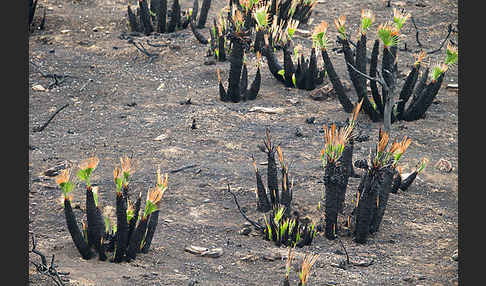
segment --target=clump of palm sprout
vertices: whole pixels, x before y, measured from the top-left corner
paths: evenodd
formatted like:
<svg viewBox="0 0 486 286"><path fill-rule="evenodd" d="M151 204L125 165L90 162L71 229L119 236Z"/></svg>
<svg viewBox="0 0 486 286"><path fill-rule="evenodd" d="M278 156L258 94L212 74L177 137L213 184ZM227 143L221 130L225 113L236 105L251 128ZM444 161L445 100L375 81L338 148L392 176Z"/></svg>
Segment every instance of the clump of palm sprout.
<svg viewBox="0 0 486 286"><path fill-rule="evenodd" d="M211 0L203 0L199 16L199 18L197 18L199 10L198 0L194 0L193 8L190 8L183 11L179 2L179 0L173 0L170 11L170 15L168 15L168 0L152 0L148 6L148 0L138 0L138 7L134 12L129 4L127 5L128 23L130 31L142 33L148 35L154 32L159 33L171 33L186 28L192 22L197 22L196 27L200 29L204 27L211 4Z"/></svg>
<svg viewBox="0 0 486 286"><path fill-rule="evenodd" d="M246 64L244 61L245 50L249 50L249 41L248 36L250 32L245 26L245 19L242 13L234 7L230 19L227 37L230 39L232 47L230 57L230 66L227 91L223 86L219 70L217 70L219 86L220 99L225 102L236 102L248 100L253 100L257 97L261 82L260 67L260 56L257 52L257 71L254 79L249 89L247 89L248 77Z"/></svg>
<svg viewBox="0 0 486 286"><path fill-rule="evenodd" d="M323 125L324 135L324 147L321 151L321 159L324 171L324 182L325 190L324 194L325 202L325 236L329 239L335 239L338 231L337 226L337 215L343 211L346 191L349 178L352 175L349 166L352 165L352 149L346 152L346 157L343 155L346 147L351 138L361 106L361 102L354 107L354 111L346 126L338 129L334 123L329 127Z"/></svg>
<svg viewBox="0 0 486 286"><path fill-rule="evenodd" d="M278 43L282 49L283 55L283 69L275 55L275 45L270 45L271 41L265 38L265 46L263 50L267 60L269 69L275 78L287 87L295 87L300 89L311 90L315 89L318 85L322 84L325 76L325 69L318 69L317 62L316 51L318 44L314 41L319 37L315 35L313 37L314 42L311 48L309 59L305 59L304 54L297 55L298 50L294 47L292 39L299 21L295 20L291 20L287 25L282 34L278 36ZM293 62L292 51L297 59L296 63Z"/></svg>
<svg viewBox="0 0 486 286"><path fill-rule="evenodd" d="M306 245L310 245L317 232L316 224L314 223L307 224L301 223L297 217L287 216L285 210L287 209L283 206L275 206L268 216L264 216L265 226L264 224L263 236L265 240L273 241L277 247L283 245L290 247L302 247Z"/></svg>
<svg viewBox="0 0 486 286"><path fill-rule="evenodd" d="M56 178L56 182L59 186L63 194L64 198L64 212L67 226L70 234L75 245L82 257L82 258L87 260L93 257L94 254L87 242L86 238L83 234L82 230L80 229L73 211L71 203L72 199L72 192L74 188L74 183L70 179L71 169L66 169L61 171L59 175Z"/></svg>
<svg viewBox="0 0 486 286"><path fill-rule="evenodd" d="M367 163L361 167L366 170L361 179L355 199L356 203L354 212L356 224L354 233L356 242L365 244L369 233L373 233L378 231L387 206L389 194L392 189L393 177L399 161L402 156L411 144L411 139L406 136L400 141L389 144L389 134L379 129L379 140L375 150L370 156Z"/></svg>
<svg viewBox="0 0 486 286"><path fill-rule="evenodd" d="M254 52L258 51L262 52L263 44L263 35L267 34L270 39L271 45L280 48L279 44L281 35L286 31L287 27L295 31L297 25L307 23L313 10L318 0L228 0L228 4L221 10L213 20L213 26L209 31L210 39L205 38L200 32L193 30L196 39L201 43L209 46L208 54L212 55L222 53L219 43L222 38L226 38L224 31L224 26L228 26L229 18L225 14L231 15L234 8L240 11L243 17L245 29L251 32L251 47ZM223 33L219 34L215 31L219 29ZM225 24L220 24L222 20ZM218 60L223 61L226 59L219 59ZM230 45L227 45L229 51ZM229 41L229 38L224 41Z"/></svg>
<svg viewBox="0 0 486 286"><path fill-rule="evenodd" d="M420 52L411 66L411 70L400 89L397 82L398 74L397 59L398 45L402 36L401 31L407 21L411 17L410 13L394 9L392 20L378 25L376 32L377 37L372 48L371 60L367 69L367 35L370 31L375 19L374 13L368 9L362 9L361 14L361 22L358 34L359 38L354 50L350 43L350 36L346 28L346 18L344 14L334 21L338 34L337 41L341 45L349 76L359 101L363 100L363 110L373 122L384 121L385 130L389 132L392 123L398 120L410 121L419 119L424 117L427 110L439 91L444 75L448 68L457 62L457 49L449 43L446 54L446 58L443 63L438 63L432 70L430 83L426 84L429 73L429 67L424 71L417 85L421 67L426 56L425 52ZM324 33L316 33L316 42L321 51L327 73L340 102L346 112L351 112L352 108L351 100L344 90L338 76L326 51L326 43L325 32L328 24L322 24L320 31L324 30ZM378 68L380 45L383 45L381 63L381 68ZM366 80L370 80L371 98L368 94ZM377 87L381 85L381 92Z"/></svg>
<svg viewBox="0 0 486 286"><path fill-rule="evenodd" d="M257 186L256 190L257 212L268 213L268 216L264 214L263 218L265 222L263 225L250 219L241 210L236 197L231 191L228 185L228 191L233 195L235 202L243 217L253 225L262 235L264 239L272 241L278 246L282 245L302 247L306 245L310 245L317 232L316 223L304 223L300 221L298 217L292 215L293 182L290 177L289 169L280 146L275 146L272 142L270 132L267 128L266 133L266 137L263 141L264 145L259 145L260 151L266 153L267 157L267 189L263 181L260 171L257 167L256 162L253 158L253 167L255 171L256 181ZM277 163L275 157L276 152L280 165L281 181L279 185Z"/></svg>
<svg viewBox="0 0 486 286"><path fill-rule="evenodd" d="M64 196L64 211L68 228L74 243L84 260L94 257L93 247L95 249L100 260L108 259L106 252L114 252L110 260L115 262L129 261L136 258L136 253L148 251L158 222L159 205L164 193L168 186L168 180L167 173L164 178L157 169L157 182L154 188L149 189L143 210L140 214L142 193L140 192L135 204L129 199L130 191L129 181L134 171L133 160L126 156L120 159L120 166L116 166L113 171L113 177L116 193L116 204L115 213L116 221L107 213L101 210L99 194L99 186L93 185L91 181L92 174L99 164L99 158L95 156L82 161L79 165L77 175L86 185L86 211L87 223L82 222L82 228L79 227L71 206L72 195L75 185L70 180L71 169L64 169L56 178L56 182L59 186Z"/></svg>

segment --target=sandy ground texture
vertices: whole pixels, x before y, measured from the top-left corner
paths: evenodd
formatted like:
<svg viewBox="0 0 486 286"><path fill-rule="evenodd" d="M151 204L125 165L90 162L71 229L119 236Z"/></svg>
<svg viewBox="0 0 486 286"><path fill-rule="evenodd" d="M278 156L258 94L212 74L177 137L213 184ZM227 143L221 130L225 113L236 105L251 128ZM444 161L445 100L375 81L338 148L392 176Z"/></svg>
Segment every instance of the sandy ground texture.
<svg viewBox="0 0 486 286"><path fill-rule="evenodd" d="M286 250L262 239L254 230L248 235L238 234L245 224L225 186L229 183L249 217L260 220L262 215L256 211L255 191L256 185L251 156L260 164L267 159L258 149L269 127L274 142L280 143L295 185L293 206L303 217L319 221L324 213L316 208L324 188L320 152L323 145L322 124L345 121L348 116L334 96L324 96L327 79L314 92L285 88L271 75L265 61L262 67L262 86L257 100L240 103L224 103L219 100L216 68L220 69L223 80L228 78L229 62L206 65L206 47L199 43L188 29L169 34L136 38L151 52L160 56L152 61L119 35L127 29L126 0L39 0L38 22L43 8L47 8L45 30L34 30L29 37L29 60L37 66L29 64L29 201L29 233L36 235L37 248L49 257L54 254L58 271L70 272L64 285L278 285L285 275ZM403 172L410 172L421 158L429 157L429 164L407 191L391 195L380 231L370 237L366 245L356 244L349 235L341 238L352 261L364 261L366 266L334 267L346 257L337 241L329 241L319 232L311 246L296 249L296 259L290 273L291 284L297 285L299 266L305 253L320 253L319 258L310 273L309 285L458 285L458 262L453 258L458 248L458 89L447 86L458 82L458 71L456 66L448 70L438 96L423 119L412 122L397 122L392 125L391 137L396 140L408 135L413 141L400 162ZM95 259L84 261L75 248L67 229L60 198L61 193L53 178L45 175L45 170L67 163L75 168L80 161L94 154L101 159L91 181L98 185L101 206L114 206L115 190L112 178L113 168L123 155L133 155L137 167L132 179L133 194L145 193L155 182L157 166L165 173L186 166L194 166L169 175L169 187L162 201L159 222L150 251L129 263L112 263ZM419 29L420 40L426 50L436 49L445 37L449 23L457 30L457 1L391 1L392 7L403 8L412 14ZM361 9L370 8L376 13L376 24L391 19L392 10L382 1L322 1L315 8L309 30L324 19L330 23L341 14L347 15L348 30L357 31ZM360 113L357 130L371 139L355 145L353 160L366 159L370 150L376 143L380 122L375 123ZM219 258L202 257L183 251L189 245L224 249ZM85 205L82 183L78 182L72 197L77 220L83 219ZM401 49L405 42L409 50L418 51L414 28L410 20L403 29ZM56 285L50 278L38 273L33 264L29 263L29 285ZM403 80L414 60L414 52L399 51L398 64ZM340 77L348 80L343 55L332 52L330 56ZM359 183L359 178L350 178L345 205L350 205ZM54 79L42 77L41 72L69 76L59 84L47 89ZM226 1L213 1L209 14L208 23L224 5ZM250 53L247 57L249 78L255 74L255 56ZM331 25L328 32L331 48L337 47L335 26ZM40 133L33 130L45 123L54 112L68 103ZM296 38L308 52L312 40L299 34ZM276 114L251 111L254 107L280 108ZM442 59L446 52L442 50L428 57L431 65ZM447 160L453 169L444 171L435 165L441 160ZM29 260L38 263L40 257L29 252ZM180 3L184 9L192 6L192 1L185 0ZM369 54L375 36L372 32L367 46ZM357 98L352 88L349 93L353 101ZM35 90L36 84L45 87L45 91ZM258 165L266 178L266 166ZM148 46L147 40L161 47ZM450 37L457 42L457 32Z"/></svg>

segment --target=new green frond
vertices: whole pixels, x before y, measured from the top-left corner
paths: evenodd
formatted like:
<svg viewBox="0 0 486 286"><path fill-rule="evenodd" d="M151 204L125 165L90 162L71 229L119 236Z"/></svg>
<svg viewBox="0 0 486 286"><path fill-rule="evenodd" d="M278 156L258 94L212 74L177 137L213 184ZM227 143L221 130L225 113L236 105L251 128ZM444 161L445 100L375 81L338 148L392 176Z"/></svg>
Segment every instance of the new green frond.
<svg viewBox="0 0 486 286"><path fill-rule="evenodd" d="M423 60L426 56L427 55L425 51L421 51L416 57L416 60L413 65L416 66L420 65Z"/></svg>
<svg viewBox="0 0 486 286"><path fill-rule="evenodd" d="M346 17L345 15L341 15L339 18L334 20L335 25L338 31L343 39L347 39L347 36L345 27Z"/></svg>
<svg viewBox="0 0 486 286"><path fill-rule="evenodd" d="M275 214L274 219L274 223L277 225L279 225L280 221L282 218L284 214L285 208L286 207L278 207L278 208Z"/></svg>
<svg viewBox="0 0 486 286"><path fill-rule="evenodd" d="M371 10L367 9L363 9L361 12L361 32L362 34L366 34L367 31L375 20L375 16L373 12Z"/></svg>
<svg viewBox="0 0 486 286"><path fill-rule="evenodd" d="M253 13L253 17L254 17L257 24L257 26L259 29L267 27L269 22L268 18L269 18L268 10L268 6L264 6L257 8Z"/></svg>
<svg viewBox="0 0 486 286"><path fill-rule="evenodd" d="M431 77L433 82L437 81L438 78L448 69L448 65L444 63L445 64L436 64L432 69Z"/></svg>
<svg viewBox="0 0 486 286"><path fill-rule="evenodd" d="M92 173L96 168L99 162L99 158L95 156L87 159L81 162L79 165L80 170L78 171L77 175L81 180L86 182L87 187L91 186L90 185L90 177Z"/></svg>
<svg viewBox="0 0 486 286"><path fill-rule="evenodd" d="M411 14L409 13L405 13L400 11L396 8L393 8L393 21L398 29L398 30L402 30L401 29L406 22L411 16Z"/></svg>
<svg viewBox="0 0 486 286"><path fill-rule="evenodd" d="M291 19L288 23L287 28L287 34L290 40L292 38L296 30L299 23L299 21L295 19Z"/></svg>
<svg viewBox="0 0 486 286"><path fill-rule="evenodd" d="M396 26L389 22L387 22L387 23L379 25L377 35L383 43L384 47L386 48L394 46L397 46L399 42L399 31Z"/></svg>
<svg viewBox="0 0 486 286"><path fill-rule="evenodd" d="M121 171L123 178L123 187L127 187L130 177L133 174L134 170L132 159L127 156L120 158L120 160Z"/></svg>
<svg viewBox="0 0 486 286"><path fill-rule="evenodd" d="M429 161L428 158L424 157L420 162L418 165L417 169L417 173L419 173L424 170Z"/></svg>
<svg viewBox="0 0 486 286"><path fill-rule="evenodd" d="M452 66L456 64L458 60L458 50L456 46L454 46L450 43L448 43L446 53L446 57L445 64L449 66Z"/></svg>
<svg viewBox="0 0 486 286"><path fill-rule="evenodd" d="M156 211L157 209L157 205L152 202L148 200L147 199L144 212L143 217L146 218L152 213Z"/></svg>
<svg viewBox="0 0 486 286"><path fill-rule="evenodd" d="M70 177L71 169L68 168L61 171L59 175L55 178L56 183L58 184L63 194L65 199L67 199L69 194L73 189L74 187L74 183L70 182Z"/></svg>
<svg viewBox="0 0 486 286"><path fill-rule="evenodd" d="M127 223L129 223L134 216L134 209L132 204L131 204L128 200L126 213L127 217Z"/></svg>
<svg viewBox="0 0 486 286"><path fill-rule="evenodd" d="M326 21L322 21L318 26L316 26L312 35L313 45L320 48L321 50L325 50L327 47L327 38L326 34L328 26L328 24Z"/></svg>

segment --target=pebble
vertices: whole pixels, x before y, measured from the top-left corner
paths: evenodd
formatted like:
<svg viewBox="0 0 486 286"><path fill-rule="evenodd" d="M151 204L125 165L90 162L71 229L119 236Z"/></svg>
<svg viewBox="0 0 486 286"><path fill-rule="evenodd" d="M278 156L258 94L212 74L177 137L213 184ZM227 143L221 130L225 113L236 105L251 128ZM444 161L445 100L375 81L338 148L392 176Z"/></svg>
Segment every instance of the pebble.
<svg viewBox="0 0 486 286"><path fill-rule="evenodd" d="M97 26L92 29L93 32L97 32L105 28L102 26Z"/></svg>
<svg viewBox="0 0 486 286"><path fill-rule="evenodd" d="M246 235L250 234L251 230L251 227L246 226L243 228L239 231L238 230L238 234L242 235Z"/></svg>
<svg viewBox="0 0 486 286"><path fill-rule="evenodd" d="M277 260L282 258L280 254L281 253L272 252L268 252L264 254L263 257L264 260L273 261Z"/></svg>
<svg viewBox="0 0 486 286"><path fill-rule="evenodd" d="M215 248L210 250L209 250L202 253L201 252L201 256L209 257L213 258L217 258L223 255L223 249L221 248Z"/></svg>
<svg viewBox="0 0 486 286"><path fill-rule="evenodd" d="M204 61L204 65L214 65L216 64L216 60L212 59L207 59Z"/></svg>
<svg viewBox="0 0 486 286"><path fill-rule="evenodd" d="M451 257L453 261L458 261L458 251L457 249Z"/></svg>
<svg viewBox="0 0 486 286"><path fill-rule="evenodd" d="M32 85L32 90L37 91L46 91L46 90L42 85L38 84L33 86Z"/></svg>

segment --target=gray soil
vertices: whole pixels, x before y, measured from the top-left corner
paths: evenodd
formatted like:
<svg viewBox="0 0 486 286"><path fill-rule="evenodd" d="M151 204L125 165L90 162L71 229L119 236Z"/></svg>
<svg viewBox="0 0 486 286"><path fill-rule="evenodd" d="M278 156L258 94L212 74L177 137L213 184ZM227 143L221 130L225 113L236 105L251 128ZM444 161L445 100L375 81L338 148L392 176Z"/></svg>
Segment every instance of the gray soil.
<svg viewBox="0 0 486 286"><path fill-rule="evenodd" d="M35 235L38 249L49 257L54 253L58 270L68 272L66 285L278 285L285 275L286 250L262 239L254 230L248 235L237 234L245 224L226 188L228 182L250 218L257 220L263 216L256 211L255 189L256 185L251 156L259 163L267 161L258 148L269 127L274 142L280 143L295 185L293 207L303 216L319 222L323 214L317 207L324 187L320 153L323 144L322 125L332 122L342 122L348 117L334 95L317 102L310 96L320 92L285 88L271 75L265 61L262 67L262 86L257 100L240 103L224 103L219 100L216 68L220 69L226 86L229 68L228 62L205 65L206 48L197 41L189 29L156 37L135 38L160 56L152 62L132 45L118 36L127 29L126 13L127 1L93 1L41 0L39 12L48 7L45 31L35 30L29 37L29 60L37 64L43 72L70 75L63 83L46 91L36 91L31 88L38 84L46 87L54 80L43 77L35 66L29 64L29 232ZM448 70L438 96L423 119L412 122L398 122L392 125L391 138L399 140L406 135L413 141L399 163L405 173L410 172L421 158L427 157L430 163L407 191L391 195L380 231L370 237L366 245L358 245L349 235L341 238L352 261L373 262L368 266L351 266L346 269L335 267L345 256L338 242L328 240L319 232L311 246L296 249L295 264L290 273L291 283L297 286L299 266L305 253L320 253L319 258L310 273L309 285L458 285L458 262L451 259L458 247L458 89L447 88L448 83L458 83L458 71L455 67ZM115 191L111 172L121 156L133 154L137 167L132 179L133 197L140 192L145 196L148 188L154 185L158 166L164 172L195 164L196 166L169 175L169 187L162 201L159 222L150 251L131 262L118 264L96 259L83 260L75 248L66 226L59 190L53 178L44 175L45 171L66 160L77 170L77 163L95 154L101 161L91 180L100 186L100 201L103 206L114 206ZM404 8L413 15L420 30L420 40L426 50L436 49L445 37L449 22L456 28L458 16L457 1L422 1L391 1L393 7ZM376 13L376 24L390 19L392 11L383 1L351 1L322 1L315 8L309 30L325 19L330 25L328 33L332 48L337 46L334 19L345 13L349 31L357 31L361 9L370 8ZM361 112L357 129L371 139L355 145L353 160L366 159L370 150L376 144L378 131L383 123L374 123ZM202 257L183 251L189 245L223 248L223 255L218 258ZM78 222L83 219L85 202L82 183L78 182L72 198ZM404 27L401 48L405 42L410 50L418 51L413 24L409 21ZM37 272L33 264L29 264L29 285L55 285L53 281ZM405 76L414 60L412 52L399 51L399 69ZM341 79L349 80L342 55L334 52L330 55ZM350 178L346 201L349 209L360 178ZM34 128L43 125L51 114L67 102L68 107L61 111L42 132L33 132ZM282 113L272 114L248 111L255 106L282 108ZM213 1L208 19L208 24L227 1ZM254 54L248 54L249 79L253 79L256 70ZM434 166L443 158L451 163L453 171L445 172ZM444 49L427 57L431 65L444 58ZM310 38L298 36L306 54L311 44ZM368 56L376 35L369 33ZM29 252L29 261L40 262L38 255ZM182 0L182 8L192 7L192 1ZM266 166L258 165L266 182ZM146 44L146 39L164 47L152 47ZM348 92L353 101L357 99L353 89ZM308 117L316 117L313 124L305 123ZM197 129L190 129L194 118ZM190 98L192 104L180 104ZM457 33L450 37L457 43ZM298 129L302 136L295 136Z"/></svg>

